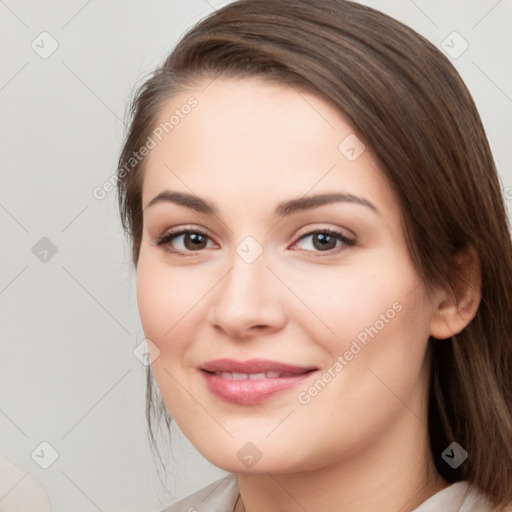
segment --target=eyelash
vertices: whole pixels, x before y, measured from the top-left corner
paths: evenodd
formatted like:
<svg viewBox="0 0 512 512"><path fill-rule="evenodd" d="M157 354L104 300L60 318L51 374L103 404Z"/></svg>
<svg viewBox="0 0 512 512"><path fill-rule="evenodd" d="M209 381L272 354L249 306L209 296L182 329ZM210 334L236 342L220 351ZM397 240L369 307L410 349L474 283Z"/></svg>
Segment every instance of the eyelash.
<svg viewBox="0 0 512 512"><path fill-rule="evenodd" d="M158 237L156 241L156 246L166 246L165 250L180 257L187 257L192 254L201 252L203 249L196 251L187 251L187 253L173 249L170 243L172 241L180 235L189 234L198 234L209 239L208 235L200 230L192 229L180 229L180 230L168 232L163 235ZM319 234L326 234L334 237L343 243L346 247L352 247L356 245L356 240L347 237L340 232L332 229L322 229L308 232L299 236L298 241L299 241L309 236ZM318 253L325 253L329 256L339 252L340 247L326 251L312 251ZM320 258L324 256L316 256Z"/></svg>

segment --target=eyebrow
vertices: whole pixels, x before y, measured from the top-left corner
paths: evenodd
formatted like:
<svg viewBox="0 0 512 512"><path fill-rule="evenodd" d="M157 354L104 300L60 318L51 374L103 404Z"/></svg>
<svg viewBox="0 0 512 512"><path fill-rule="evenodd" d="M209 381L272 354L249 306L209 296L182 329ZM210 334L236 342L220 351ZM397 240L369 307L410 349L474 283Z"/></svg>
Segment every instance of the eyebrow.
<svg viewBox="0 0 512 512"><path fill-rule="evenodd" d="M311 196L294 199L282 202L277 205L275 209L275 214L281 216L287 216L299 211L303 211L338 202L349 203L365 206L379 215L381 214L375 205L365 198L346 193L324 193ZM204 214L218 216L219 212L217 207L211 202L194 195L182 192L173 192L165 189L152 199L144 208L144 210L156 204L169 202L183 206Z"/></svg>

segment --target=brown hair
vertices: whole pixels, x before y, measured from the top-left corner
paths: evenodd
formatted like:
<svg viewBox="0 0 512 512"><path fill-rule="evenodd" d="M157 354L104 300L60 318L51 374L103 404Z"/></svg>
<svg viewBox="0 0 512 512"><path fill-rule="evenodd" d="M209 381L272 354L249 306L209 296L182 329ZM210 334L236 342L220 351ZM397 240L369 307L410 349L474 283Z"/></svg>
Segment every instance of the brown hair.
<svg viewBox="0 0 512 512"><path fill-rule="evenodd" d="M123 226L131 238L133 262L136 268L142 235L142 185L144 158L126 173L126 163L147 139L165 102L176 92L201 79L211 80L218 75L229 77L257 76L316 94L332 103L345 115L375 154L399 202L404 219L404 227L413 261L427 288L445 283L455 288L463 275L453 256L459 250L472 245L480 257L483 285L481 302L475 318L462 332L446 341L430 339L431 372L428 427L432 453L438 472L449 481L468 480L482 491L500 508L512 500L512 247L500 183L481 119L469 92L450 61L428 41L403 24L373 9L346 0L241 0L221 8L194 26L181 40L168 58L140 88L131 106L131 123L119 162L118 183L119 203ZM470 454L467 460L455 471L441 459L441 453L454 440ZM151 408L155 392L148 367L147 411L151 434ZM164 413L168 428L170 416Z"/></svg>

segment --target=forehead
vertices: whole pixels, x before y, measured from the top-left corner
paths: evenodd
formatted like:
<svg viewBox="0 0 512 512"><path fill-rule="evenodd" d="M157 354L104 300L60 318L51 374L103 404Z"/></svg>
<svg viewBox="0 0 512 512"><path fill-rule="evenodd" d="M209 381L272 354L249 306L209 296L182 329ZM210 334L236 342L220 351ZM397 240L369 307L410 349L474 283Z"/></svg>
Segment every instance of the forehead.
<svg viewBox="0 0 512 512"><path fill-rule="evenodd" d="M245 202L253 198L263 198L276 203L289 197L302 196L312 189L315 193L336 190L372 196L378 202L392 201L392 196L369 148L365 147L346 118L332 105L318 96L283 85L266 82L258 78L228 79L222 78L175 94L162 110L156 124L160 138L153 136L156 144L147 157L143 189L143 204L165 189L173 189L210 197ZM245 197L238 197L243 189Z"/></svg>

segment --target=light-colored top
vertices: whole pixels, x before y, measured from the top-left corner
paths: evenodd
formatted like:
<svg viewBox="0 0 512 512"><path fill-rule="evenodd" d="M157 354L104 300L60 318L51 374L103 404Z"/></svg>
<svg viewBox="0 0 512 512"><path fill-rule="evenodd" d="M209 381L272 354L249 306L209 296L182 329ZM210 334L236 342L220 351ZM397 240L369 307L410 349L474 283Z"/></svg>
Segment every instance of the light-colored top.
<svg viewBox="0 0 512 512"><path fill-rule="evenodd" d="M45 490L30 473L16 466L4 458L0 457L0 512L51 512L50 500Z"/></svg>
<svg viewBox="0 0 512 512"><path fill-rule="evenodd" d="M203 488L190 496L163 510L160 512L233 512L239 493L236 474L229 475ZM429 498L412 512L492 512L493 508L491 504L481 492L469 486L468 482L462 481L450 485Z"/></svg>

